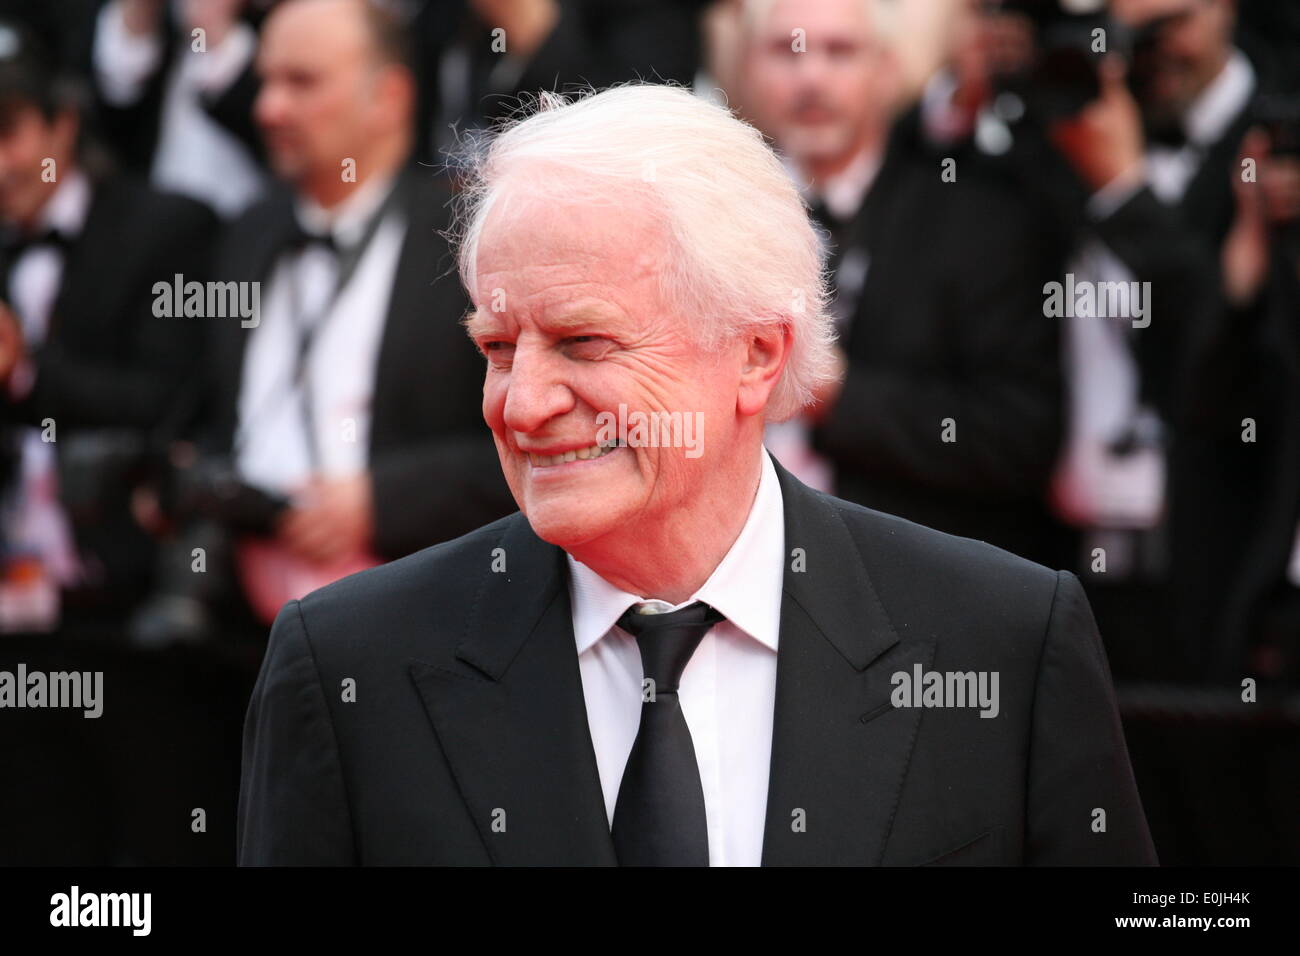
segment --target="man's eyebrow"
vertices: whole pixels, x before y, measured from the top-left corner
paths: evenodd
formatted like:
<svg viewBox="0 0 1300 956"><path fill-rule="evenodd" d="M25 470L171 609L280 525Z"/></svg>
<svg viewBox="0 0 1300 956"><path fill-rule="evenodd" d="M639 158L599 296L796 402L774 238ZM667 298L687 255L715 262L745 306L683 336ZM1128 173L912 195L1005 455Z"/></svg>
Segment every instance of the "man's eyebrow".
<svg viewBox="0 0 1300 956"><path fill-rule="evenodd" d="M496 328L496 323L490 318L484 316L475 309L469 309L459 322L471 337L476 337L487 334Z"/></svg>
<svg viewBox="0 0 1300 956"><path fill-rule="evenodd" d="M622 326L627 319L622 312L614 309L588 305L566 310L547 316L542 323L547 329L559 332L579 328L590 328L595 325L609 325Z"/></svg>
<svg viewBox="0 0 1300 956"><path fill-rule="evenodd" d="M564 311L548 316L540 323L548 332L559 333L580 328L590 328L594 325L622 325L626 318L621 312L604 308L587 306ZM477 337L502 331L500 324L492 317L472 308L460 321L471 337Z"/></svg>

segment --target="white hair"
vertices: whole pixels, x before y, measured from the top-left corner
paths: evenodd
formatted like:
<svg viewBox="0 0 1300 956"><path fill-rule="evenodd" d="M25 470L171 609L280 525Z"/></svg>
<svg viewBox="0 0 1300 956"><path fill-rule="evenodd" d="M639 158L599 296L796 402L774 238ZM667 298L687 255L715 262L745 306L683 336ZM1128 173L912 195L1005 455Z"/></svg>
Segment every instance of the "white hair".
<svg viewBox="0 0 1300 956"><path fill-rule="evenodd" d="M793 181L756 129L683 88L654 84L627 84L569 101L555 93L541 93L531 113L470 144L468 187L462 192L453 238L458 240L460 276L472 298L476 295L477 246L488 214L510 192L506 182L524 173L528 198L542 195L568 202L607 204L614 209L640 198L669 238L671 251L659 274L662 302L688 320L695 340L707 350L757 327L789 327L793 342L782 375L767 403L766 419L779 422L797 413L836 374L823 247Z"/></svg>

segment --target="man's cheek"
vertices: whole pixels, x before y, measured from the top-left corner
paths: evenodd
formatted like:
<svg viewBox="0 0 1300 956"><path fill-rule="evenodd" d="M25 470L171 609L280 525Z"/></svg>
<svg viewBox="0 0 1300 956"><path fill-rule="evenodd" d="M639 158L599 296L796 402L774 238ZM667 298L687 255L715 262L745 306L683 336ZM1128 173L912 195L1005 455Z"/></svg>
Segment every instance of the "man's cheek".
<svg viewBox="0 0 1300 956"><path fill-rule="evenodd" d="M482 408L483 417L486 423L494 432L500 433L504 423L503 411L506 394L504 388L492 382L490 375L485 381Z"/></svg>

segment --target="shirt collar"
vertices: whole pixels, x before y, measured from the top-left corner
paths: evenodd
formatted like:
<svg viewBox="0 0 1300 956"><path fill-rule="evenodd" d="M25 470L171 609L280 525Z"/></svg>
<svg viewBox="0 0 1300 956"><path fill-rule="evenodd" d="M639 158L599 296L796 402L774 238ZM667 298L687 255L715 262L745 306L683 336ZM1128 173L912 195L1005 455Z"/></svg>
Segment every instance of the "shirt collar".
<svg viewBox="0 0 1300 956"><path fill-rule="evenodd" d="M370 218L388 195L395 182L395 174L373 176L358 187L351 195L334 207L327 210L310 198L299 196L295 203L295 214L303 228L312 233L320 235L329 233L344 246L350 246L359 240Z"/></svg>
<svg viewBox="0 0 1300 956"><path fill-rule="evenodd" d="M1246 106L1256 85L1255 72L1247 57L1235 48L1222 70L1192 103L1184 118L1184 127L1189 141L1199 146L1208 146L1219 140L1232 122Z"/></svg>
<svg viewBox="0 0 1300 956"><path fill-rule="evenodd" d="M768 452L761 448L762 465L759 485L745 525L725 556L698 591L675 609L700 600L712 606L742 631L776 652L778 644L781 599L784 574L784 513L782 492ZM593 570L566 553L576 646L579 656L608 633L630 605L654 599L632 594L612 585Z"/></svg>
<svg viewBox="0 0 1300 956"><path fill-rule="evenodd" d="M792 158L783 155L783 162L789 175L798 185L806 201L814 205L819 197L831 214L843 223L856 215L879 171L883 160L881 150L863 150L858 153L842 171L814 186L804 171Z"/></svg>
<svg viewBox="0 0 1300 956"><path fill-rule="evenodd" d="M89 180L81 170L75 169L64 177L41 211L39 218L42 230L54 230L65 236L78 236L82 231L91 201L91 189Z"/></svg>

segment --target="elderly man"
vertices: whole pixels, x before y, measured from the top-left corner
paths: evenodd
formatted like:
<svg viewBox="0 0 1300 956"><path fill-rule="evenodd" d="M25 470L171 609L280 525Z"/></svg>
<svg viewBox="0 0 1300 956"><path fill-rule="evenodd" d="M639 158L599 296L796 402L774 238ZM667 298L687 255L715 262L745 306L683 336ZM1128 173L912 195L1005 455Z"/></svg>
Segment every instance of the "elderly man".
<svg viewBox="0 0 1300 956"><path fill-rule="evenodd" d="M834 369L818 241L796 190L755 129L679 89L631 85L568 103L544 94L538 111L497 136L483 156L461 225L460 268L475 305L467 326L486 359L483 408L520 513L438 546L336 583L286 606L278 617L247 718L239 836L243 864L617 864L626 865L1152 863L1155 857L1130 769L1102 649L1078 581L977 542L955 538L812 491L777 466L761 445L765 422L795 414Z"/></svg>

